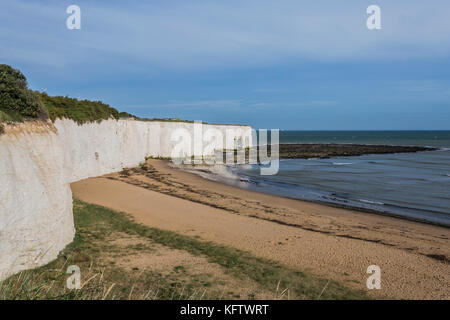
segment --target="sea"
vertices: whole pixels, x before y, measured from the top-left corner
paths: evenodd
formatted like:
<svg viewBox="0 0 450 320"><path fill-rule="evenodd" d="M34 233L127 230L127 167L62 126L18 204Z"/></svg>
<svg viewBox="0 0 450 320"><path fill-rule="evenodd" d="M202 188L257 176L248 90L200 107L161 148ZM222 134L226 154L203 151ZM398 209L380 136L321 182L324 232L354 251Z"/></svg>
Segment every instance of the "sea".
<svg viewBox="0 0 450 320"><path fill-rule="evenodd" d="M388 215L450 227L450 130L448 131L280 131L280 144L312 143L374 144L435 147L439 150L422 152L338 157L323 159L318 158L308 159L281 159L278 174L270 176L261 176L259 165L217 165L206 170L196 170L203 177L247 189L297 199L322 203L339 207L347 207L365 211Z"/></svg>

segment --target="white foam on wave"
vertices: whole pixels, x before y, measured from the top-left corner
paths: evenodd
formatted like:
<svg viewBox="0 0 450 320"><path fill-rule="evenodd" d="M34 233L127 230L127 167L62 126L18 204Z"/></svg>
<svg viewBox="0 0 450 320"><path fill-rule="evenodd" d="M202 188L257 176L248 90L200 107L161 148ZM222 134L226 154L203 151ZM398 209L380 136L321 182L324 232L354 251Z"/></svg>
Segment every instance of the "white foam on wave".
<svg viewBox="0 0 450 320"><path fill-rule="evenodd" d="M209 167L209 171L212 173L224 178L234 180L238 180L242 178L238 176L238 175L232 172L231 168L225 165L216 165Z"/></svg>
<svg viewBox="0 0 450 320"><path fill-rule="evenodd" d="M254 167L250 164L241 164L240 163L239 168L246 170L250 170Z"/></svg>
<svg viewBox="0 0 450 320"><path fill-rule="evenodd" d="M373 201L368 200L364 199L358 199L358 201L370 204L384 205L384 203L383 202Z"/></svg>
<svg viewBox="0 0 450 320"><path fill-rule="evenodd" d="M338 166L343 165L350 165L355 163L352 162L334 162L331 164L336 165L340 165Z"/></svg>
<svg viewBox="0 0 450 320"><path fill-rule="evenodd" d="M249 181L248 179L241 177L233 172L228 166L224 165L215 165L211 166L204 166L186 167L182 167L183 170L196 174L202 177L210 180L219 181L223 179L234 181L243 182Z"/></svg>

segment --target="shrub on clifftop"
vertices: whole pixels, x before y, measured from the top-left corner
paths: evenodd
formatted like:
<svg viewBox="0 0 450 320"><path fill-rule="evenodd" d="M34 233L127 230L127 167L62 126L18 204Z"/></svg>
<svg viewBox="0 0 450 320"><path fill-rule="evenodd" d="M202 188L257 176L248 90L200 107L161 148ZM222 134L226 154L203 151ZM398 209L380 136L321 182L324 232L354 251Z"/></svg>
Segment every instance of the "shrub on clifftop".
<svg viewBox="0 0 450 320"><path fill-rule="evenodd" d="M100 101L80 100L73 98L58 96L50 96L43 92L42 93L28 89L26 77L20 71L5 64L0 64L0 123L5 122L10 122L21 121L28 118L38 118L44 120L50 118L53 122L58 118L65 118L73 120L79 124L110 119L131 118L142 121L188 122L194 122L180 119L150 119L138 117L126 112L119 113L116 109ZM0 126L0 135L4 128Z"/></svg>
<svg viewBox="0 0 450 320"><path fill-rule="evenodd" d="M25 118L37 118L45 120L50 117L53 122L58 118L66 118L71 119L80 124L87 122L99 121L113 118L118 119L119 115L118 111L110 106L99 101L79 100L73 98L58 96L54 97L28 89L26 77L18 70L6 64L0 64L0 122L17 121L21 121ZM0 134L2 130L0 127Z"/></svg>
<svg viewBox="0 0 450 320"><path fill-rule="evenodd" d="M15 121L20 120L24 117L33 118L39 118L43 119L47 118L47 113L40 100L38 94L28 89L26 77L18 70L6 64L0 64L0 120L10 120Z"/></svg>
<svg viewBox="0 0 450 320"><path fill-rule="evenodd" d="M54 121L58 118L64 118L71 119L80 124L88 122L106 120L112 118L119 119L119 112L110 106L99 101L80 100L73 98L58 96L51 97L45 93L41 93L40 97L46 108L52 121Z"/></svg>

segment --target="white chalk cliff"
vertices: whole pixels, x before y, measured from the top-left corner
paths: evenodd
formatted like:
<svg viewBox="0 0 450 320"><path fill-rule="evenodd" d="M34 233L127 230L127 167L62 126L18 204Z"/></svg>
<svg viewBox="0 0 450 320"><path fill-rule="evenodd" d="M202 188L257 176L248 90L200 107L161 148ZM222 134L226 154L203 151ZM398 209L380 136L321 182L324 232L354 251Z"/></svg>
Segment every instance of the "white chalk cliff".
<svg viewBox="0 0 450 320"><path fill-rule="evenodd" d="M75 232L73 220L71 182L119 171L126 167L135 167L149 156L169 157L180 142L172 141L174 132L181 128L190 133L193 139L184 143L194 145L195 155L214 155L214 149L221 149L223 141L207 140L208 149L200 145L198 132L205 134L210 129L220 132L225 138L227 129L235 130L233 139L242 145L251 144L251 128L247 126L203 125L199 129L193 123L175 122L149 122L130 120L107 120L79 125L72 120L58 119L55 123L29 122L5 126L5 133L0 135L0 280L22 270L44 265L57 257L58 253L73 240Z"/></svg>

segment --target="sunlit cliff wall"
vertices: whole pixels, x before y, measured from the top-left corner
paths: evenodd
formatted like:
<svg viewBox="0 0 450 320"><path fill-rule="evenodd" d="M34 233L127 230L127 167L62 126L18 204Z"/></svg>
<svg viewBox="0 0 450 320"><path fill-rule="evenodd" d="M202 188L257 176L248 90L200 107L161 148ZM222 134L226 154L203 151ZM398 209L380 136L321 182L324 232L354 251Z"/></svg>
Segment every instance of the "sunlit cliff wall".
<svg viewBox="0 0 450 320"><path fill-rule="evenodd" d="M174 133L189 133L192 139L183 140L185 144L197 145L195 155L212 155L214 148L230 147L226 142L210 140L209 143L199 144L201 136L212 129L226 137L226 131L234 130L234 138L241 146L251 142L251 128L247 126L213 125L196 126L192 123L180 122L162 122L126 120L107 120L79 125L72 120L58 119L55 123L29 122L5 126L5 133L0 135L0 280L17 272L45 264L56 258L58 254L73 238L75 231L73 222L72 197L69 183L83 179L119 171L126 167L136 166L150 156L169 157L182 139L174 139ZM202 149L209 144L210 148Z"/></svg>

